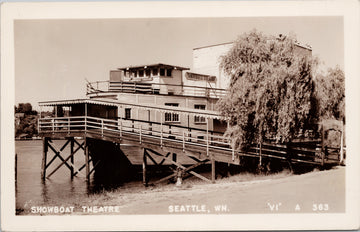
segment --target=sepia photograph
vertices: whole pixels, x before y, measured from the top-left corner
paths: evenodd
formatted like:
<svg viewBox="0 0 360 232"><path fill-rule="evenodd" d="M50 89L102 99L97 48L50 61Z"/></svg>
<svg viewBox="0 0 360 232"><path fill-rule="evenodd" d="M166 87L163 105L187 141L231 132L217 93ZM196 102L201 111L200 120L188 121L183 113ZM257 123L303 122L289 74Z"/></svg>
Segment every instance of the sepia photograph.
<svg viewBox="0 0 360 232"><path fill-rule="evenodd" d="M358 113L358 97L355 86L358 69L354 65L358 57L350 58L349 47L359 48L353 42L359 36L357 28L351 40L348 33L353 18L358 19L358 15L349 10L351 5L359 6L354 0L345 5L335 1L322 11L324 1L316 1L311 4L304 2L300 11L293 2L283 3L284 9L269 13L260 3L247 5L243 2L174 2L60 3L20 3L20 9L9 3L2 6L2 35L7 37L2 41L1 108L1 162L2 220L2 229L11 231L28 230L195 230L354 229L359 227L359 162L353 141L358 141L358 123L353 120ZM237 13L236 9L249 9L256 13ZM275 8L279 2L269 2L268 7ZM99 14L99 5L108 10ZM311 6L316 14L307 11Z"/></svg>

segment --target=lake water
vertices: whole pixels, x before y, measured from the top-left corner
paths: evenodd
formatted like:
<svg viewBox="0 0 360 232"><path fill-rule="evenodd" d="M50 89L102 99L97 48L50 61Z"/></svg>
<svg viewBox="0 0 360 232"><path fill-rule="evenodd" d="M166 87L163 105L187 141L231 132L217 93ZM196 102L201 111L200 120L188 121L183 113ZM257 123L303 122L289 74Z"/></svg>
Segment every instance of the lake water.
<svg viewBox="0 0 360 232"><path fill-rule="evenodd" d="M35 204L43 204L56 202L60 202L64 199L68 198L85 196L89 194L93 194L102 189L102 186L95 186L93 179L91 179L90 184L87 184L85 177L85 168L75 177L71 181L70 174L70 170L64 165L54 174L43 182L41 178L42 146L42 140L32 140L28 141L17 141L15 142L17 157L17 167L16 202L16 209L24 209ZM78 168L84 164L85 157L81 149L74 155L74 165ZM57 158L56 159L47 170L47 175L49 175L51 171L61 163L61 159ZM59 150L65 141L59 140L54 140L54 144ZM131 183L126 183L127 187L135 185L141 185L141 181L135 181ZM48 163L55 154L49 149L47 160ZM66 157L69 155L69 145L61 156Z"/></svg>

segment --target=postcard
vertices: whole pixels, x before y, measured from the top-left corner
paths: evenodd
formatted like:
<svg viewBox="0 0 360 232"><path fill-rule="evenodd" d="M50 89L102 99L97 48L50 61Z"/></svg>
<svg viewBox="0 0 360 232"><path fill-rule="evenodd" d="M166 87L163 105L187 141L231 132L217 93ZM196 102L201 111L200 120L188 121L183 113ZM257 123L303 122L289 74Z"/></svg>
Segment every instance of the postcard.
<svg viewBox="0 0 360 232"><path fill-rule="evenodd" d="M359 229L359 159L357 155L359 134L358 77L359 5L358 1L224 1L122 1L118 2L31 2L3 3L1 9L1 227L4 231L45 230L81 231L148 230L346 230Z"/></svg>

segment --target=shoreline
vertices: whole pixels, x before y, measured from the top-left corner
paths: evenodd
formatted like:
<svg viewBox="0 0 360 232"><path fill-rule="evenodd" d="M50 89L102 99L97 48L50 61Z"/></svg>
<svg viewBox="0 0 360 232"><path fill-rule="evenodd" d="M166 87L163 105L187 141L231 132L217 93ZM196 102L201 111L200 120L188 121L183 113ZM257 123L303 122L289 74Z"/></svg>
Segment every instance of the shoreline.
<svg viewBox="0 0 360 232"><path fill-rule="evenodd" d="M268 175L259 175L244 173L220 179L214 184L209 184L196 179L189 179L178 187L173 184L165 184L154 186L144 187L140 182L122 186L112 190L104 190L98 193L90 194L85 197L68 199L61 202L32 202L32 205L25 209L17 209L19 215L54 215L45 213L35 214L31 212L31 206L42 207L54 206L63 207L74 207L76 210L70 215L91 215L95 214L99 215L118 214L147 214L172 213L167 211L167 207L174 207L188 205L192 205L194 209L199 210L190 213L207 213L200 207L211 208L218 203L224 202L230 202L231 197L225 197L224 194L236 195L237 191L248 191L252 192L258 188L262 189L262 195L268 195L267 188L271 188L287 184L299 183L306 184L303 180L311 180L321 178L328 175L345 172L345 167L336 167L332 169L320 171L315 170L311 172L298 175L284 171L279 173ZM114 207L118 207L118 212L108 212L101 211L101 207ZM81 211L83 206L91 208L89 210L99 210L102 212L89 212ZM254 210L250 208L248 210L250 214ZM246 194L247 198L252 196ZM260 194L256 191L255 194ZM239 201L239 198L234 201ZM175 211L175 208L170 209ZM184 213L190 212L186 211Z"/></svg>

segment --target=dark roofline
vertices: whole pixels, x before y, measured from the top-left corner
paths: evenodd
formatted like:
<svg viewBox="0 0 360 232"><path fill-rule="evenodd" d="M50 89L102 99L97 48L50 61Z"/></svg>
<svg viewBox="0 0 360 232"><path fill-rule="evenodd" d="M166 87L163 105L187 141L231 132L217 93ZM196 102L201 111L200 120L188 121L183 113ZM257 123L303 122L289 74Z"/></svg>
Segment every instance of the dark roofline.
<svg viewBox="0 0 360 232"><path fill-rule="evenodd" d="M118 70L123 70L140 69L146 67L153 67L160 66L164 67L177 69L180 70L190 70L190 68L178 66L166 64L161 63L157 63L155 64L139 65L134 66L130 66L118 68Z"/></svg>
<svg viewBox="0 0 360 232"><path fill-rule="evenodd" d="M218 46L222 45L231 44L235 42L236 41L231 41L233 42L228 42L217 44L209 45L195 48L192 49L195 50L205 48Z"/></svg>

